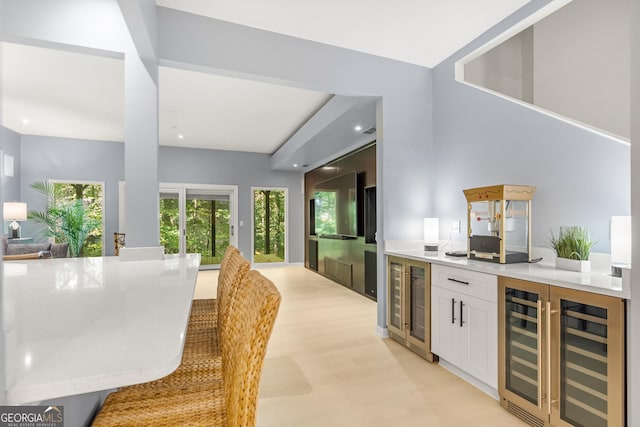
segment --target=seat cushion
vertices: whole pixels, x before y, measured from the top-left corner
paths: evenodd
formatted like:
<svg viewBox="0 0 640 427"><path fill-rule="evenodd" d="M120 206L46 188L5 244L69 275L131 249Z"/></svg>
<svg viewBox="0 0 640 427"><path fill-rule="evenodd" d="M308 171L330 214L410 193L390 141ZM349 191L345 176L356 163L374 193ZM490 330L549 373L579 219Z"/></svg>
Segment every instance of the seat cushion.
<svg viewBox="0 0 640 427"><path fill-rule="evenodd" d="M52 243L50 248L51 254L53 258L67 258L68 256L68 249L69 245L68 241L63 243Z"/></svg>
<svg viewBox="0 0 640 427"><path fill-rule="evenodd" d="M6 255L21 255L26 254L37 253L41 251L50 251L51 243L29 243L27 244L11 244L7 245Z"/></svg>

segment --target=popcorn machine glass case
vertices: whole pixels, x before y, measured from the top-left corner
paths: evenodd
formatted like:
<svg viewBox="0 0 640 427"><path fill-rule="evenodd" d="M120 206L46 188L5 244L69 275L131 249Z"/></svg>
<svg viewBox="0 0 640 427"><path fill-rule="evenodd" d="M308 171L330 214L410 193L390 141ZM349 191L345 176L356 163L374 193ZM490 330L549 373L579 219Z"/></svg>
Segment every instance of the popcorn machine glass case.
<svg viewBox="0 0 640 427"><path fill-rule="evenodd" d="M468 241L467 258L494 262L503 264L508 263L527 262L531 260L531 201L537 187L513 185L497 185L464 190L468 205L467 225Z"/></svg>

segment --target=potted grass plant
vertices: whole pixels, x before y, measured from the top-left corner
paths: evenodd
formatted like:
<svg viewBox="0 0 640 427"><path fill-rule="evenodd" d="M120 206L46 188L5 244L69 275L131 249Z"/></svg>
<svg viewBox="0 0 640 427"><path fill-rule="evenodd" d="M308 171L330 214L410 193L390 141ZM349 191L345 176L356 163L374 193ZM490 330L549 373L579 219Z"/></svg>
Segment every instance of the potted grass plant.
<svg viewBox="0 0 640 427"><path fill-rule="evenodd" d="M591 240L589 232L586 227L576 226L564 226L560 228L557 236L551 231L550 243L557 256L556 261L556 267L562 269L580 272L590 272L590 263L589 259L591 248L596 242Z"/></svg>

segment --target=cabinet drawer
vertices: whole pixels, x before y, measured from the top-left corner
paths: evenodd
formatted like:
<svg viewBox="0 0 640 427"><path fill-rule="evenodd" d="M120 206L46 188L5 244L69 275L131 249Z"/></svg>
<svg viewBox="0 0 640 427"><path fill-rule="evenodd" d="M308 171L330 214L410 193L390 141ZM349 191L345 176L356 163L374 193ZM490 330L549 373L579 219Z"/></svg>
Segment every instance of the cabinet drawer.
<svg viewBox="0 0 640 427"><path fill-rule="evenodd" d="M433 264L431 269L432 279L432 285L457 292L463 294L473 296L491 302L497 302L497 276L463 269Z"/></svg>

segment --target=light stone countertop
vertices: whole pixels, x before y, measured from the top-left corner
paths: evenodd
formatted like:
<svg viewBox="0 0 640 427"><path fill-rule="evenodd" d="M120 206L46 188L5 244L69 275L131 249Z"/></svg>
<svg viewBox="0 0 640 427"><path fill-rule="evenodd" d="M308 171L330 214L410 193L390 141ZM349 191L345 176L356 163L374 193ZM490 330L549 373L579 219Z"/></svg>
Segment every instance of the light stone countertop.
<svg viewBox="0 0 640 427"><path fill-rule="evenodd" d="M406 249L396 243L386 248L384 254L448 266L545 284L566 288L606 295L627 299L631 299L631 293L628 285L623 286L622 278L611 277L609 270L593 270L589 273L581 273L558 269L550 262L501 264L490 262L466 259L466 257L453 257L447 256L442 252L435 253L425 252L421 249L416 249L414 245L407 245Z"/></svg>
<svg viewBox="0 0 640 427"><path fill-rule="evenodd" d="M140 261L123 261L116 257L73 258L45 260L12 261L4 263L4 327L7 363L7 404L14 405L110 389L153 380L167 375L177 368L181 360L186 330L200 262L200 254L191 254L183 257L168 254L164 260Z"/></svg>

